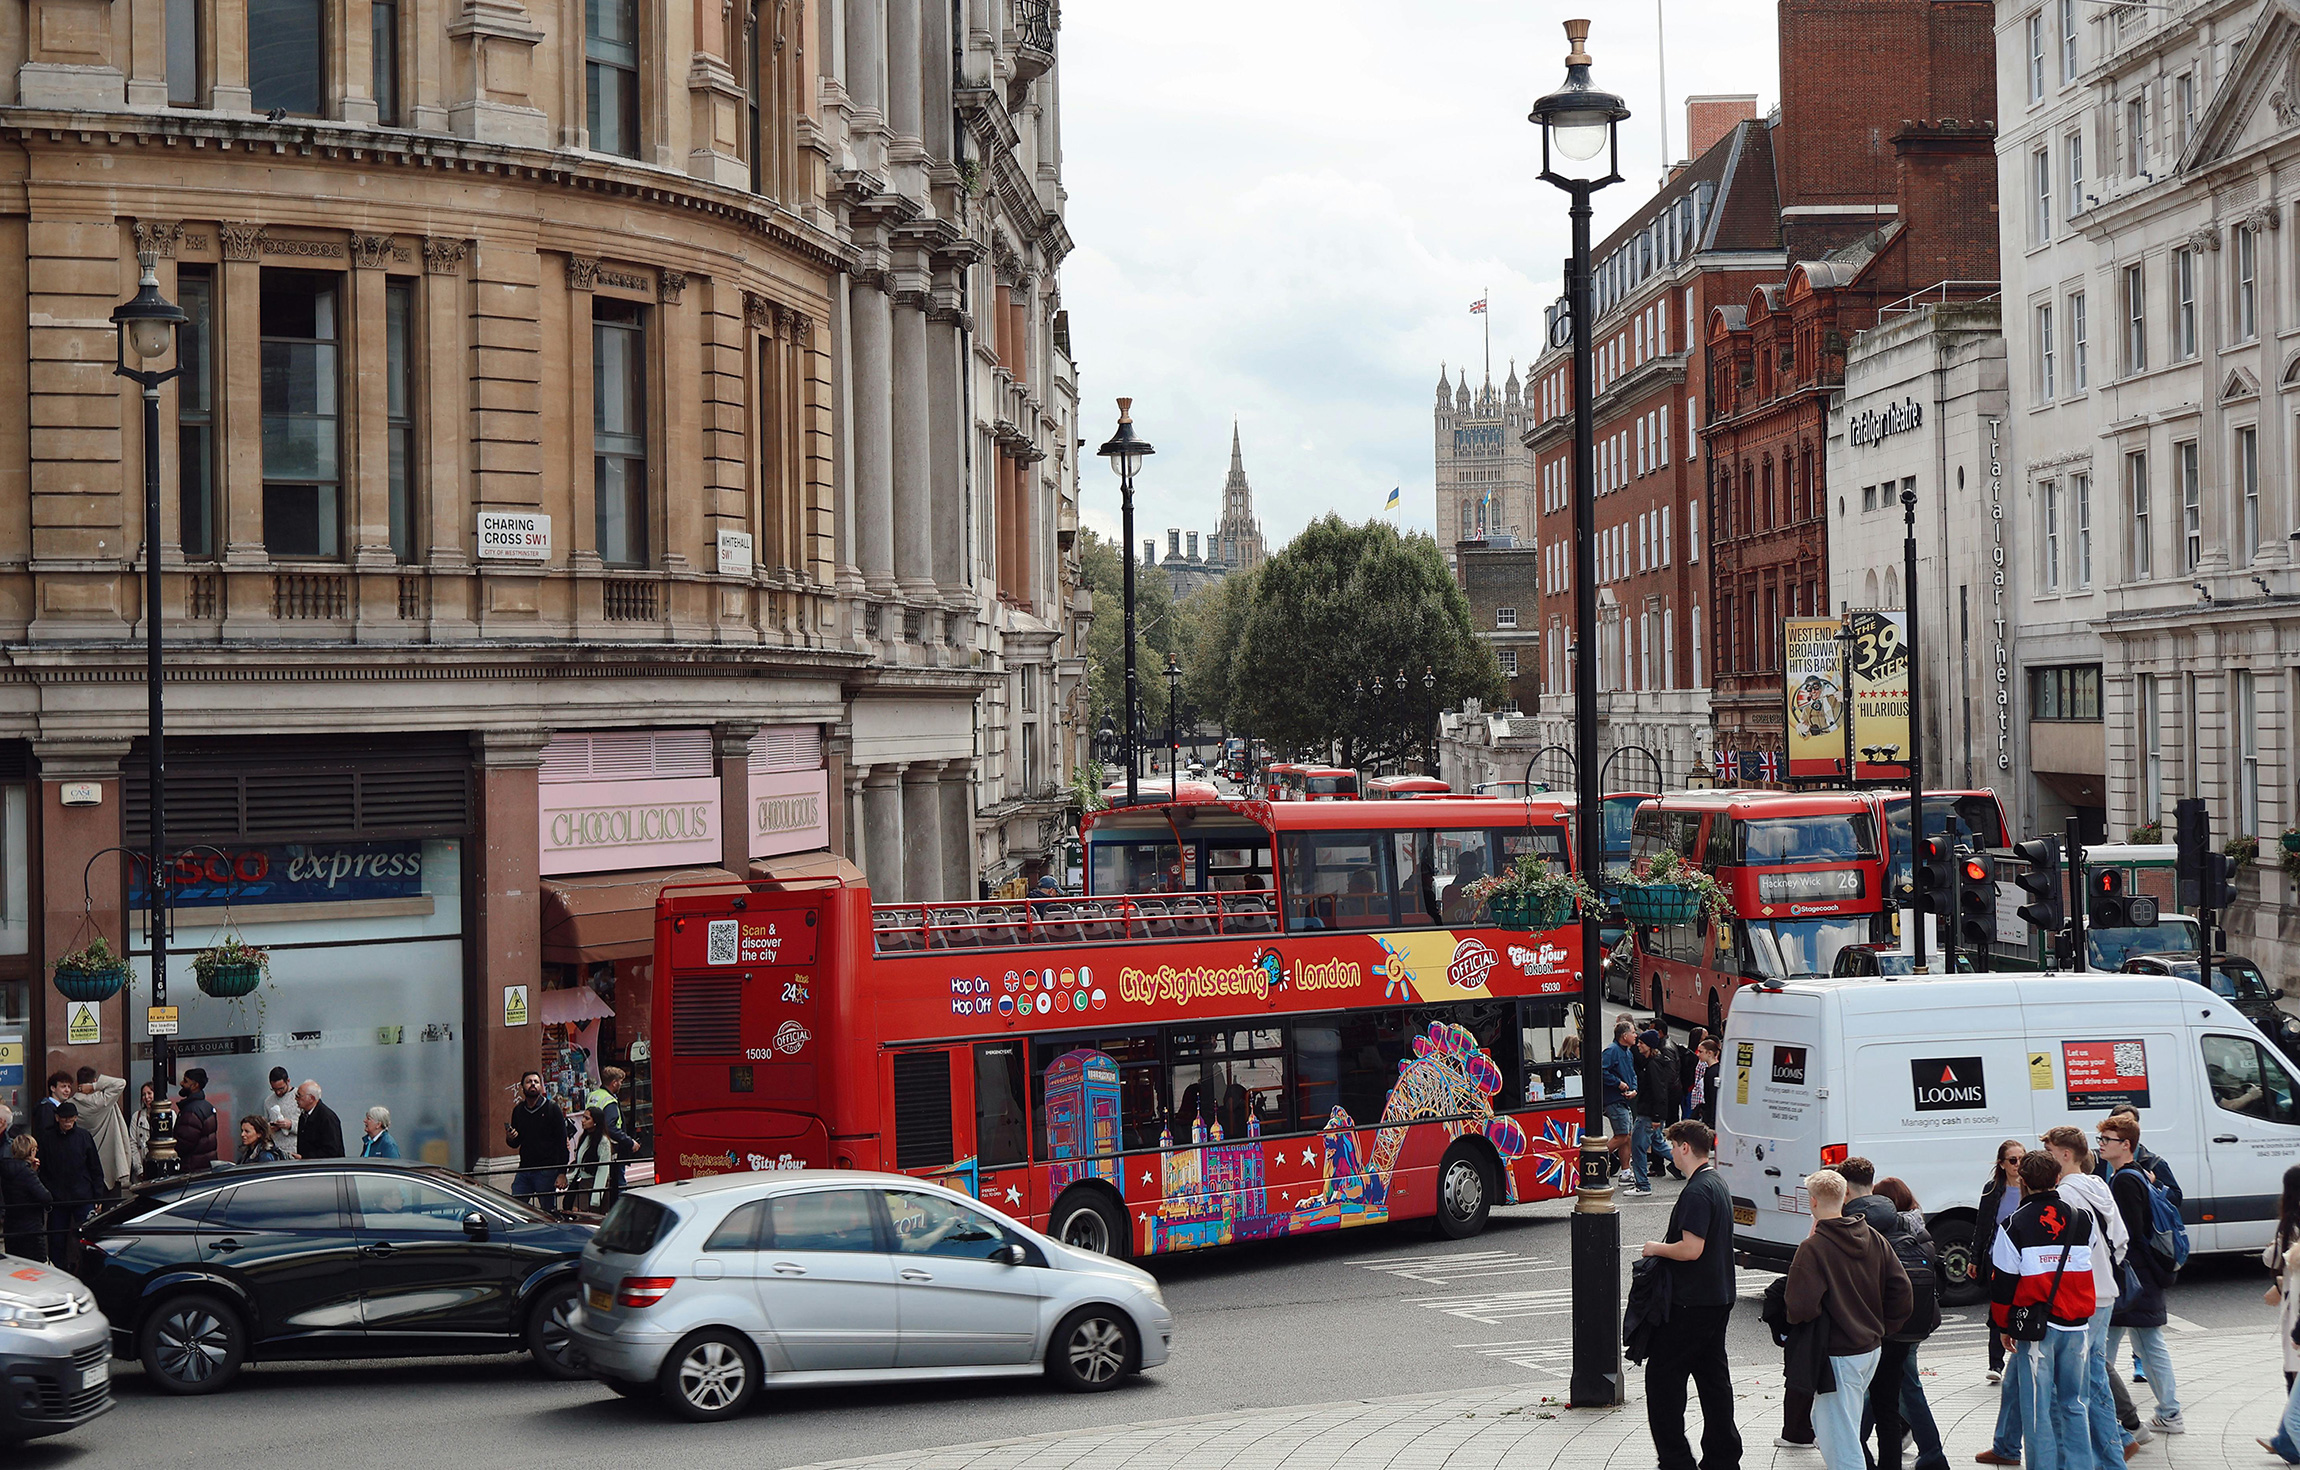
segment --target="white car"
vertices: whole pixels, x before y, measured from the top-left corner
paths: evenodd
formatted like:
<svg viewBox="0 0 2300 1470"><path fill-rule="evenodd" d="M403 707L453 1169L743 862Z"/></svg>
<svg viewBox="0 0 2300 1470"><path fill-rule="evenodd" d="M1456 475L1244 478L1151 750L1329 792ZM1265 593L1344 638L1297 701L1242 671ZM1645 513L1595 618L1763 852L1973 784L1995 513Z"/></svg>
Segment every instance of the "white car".
<svg viewBox="0 0 2300 1470"><path fill-rule="evenodd" d="M616 1203L582 1256L583 1300L571 1323L576 1349L593 1375L627 1398L655 1395L688 1420L719 1420L742 1413L761 1387L1025 1375L1042 1372L1066 1390L1099 1391L1168 1359L1173 1323L1155 1278L1130 1264L1066 1247L960 1193L908 1175L810 1170L719 1176L633 1190Z"/></svg>

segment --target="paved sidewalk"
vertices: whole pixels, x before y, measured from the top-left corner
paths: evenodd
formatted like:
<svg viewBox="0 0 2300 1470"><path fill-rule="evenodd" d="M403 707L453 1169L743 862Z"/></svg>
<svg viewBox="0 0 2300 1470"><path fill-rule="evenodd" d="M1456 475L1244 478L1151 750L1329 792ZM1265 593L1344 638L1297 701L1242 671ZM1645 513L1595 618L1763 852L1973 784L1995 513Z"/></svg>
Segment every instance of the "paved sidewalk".
<svg viewBox="0 0 2300 1470"><path fill-rule="evenodd" d="M1224 1414L826 1462L845 1470L1305 1470L1648 1470L1655 1464L1642 1403L1643 1368L1630 1368L1631 1402L1618 1409L1577 1411L1563 1407L1558 1379L1516 1386ZM2273 1322L2254 1329L2174 1332L2173 1351L2188 1433L2159 1436L2132 1460L2133 1470L2274 1470L2280 1463L2253 1441L2273 1432L2286 1398ZM1951 1470L1968 1470L1992 1434L1999 1392L1985 1381L1985 1349L1969 1337L1921 1352L1929 1401L1942 1429ZM1818 1451L1778 1449L1781 1391L1778 1360L1735 1368L1748 1382L1738 1395L1736 1418L1744 1439L1743 1470L1823 1470ZM2130 1385L2144 1420L2154 1407L2147 1387ZM1699 1452L1697 1402L1687 1427Z"/></svg>

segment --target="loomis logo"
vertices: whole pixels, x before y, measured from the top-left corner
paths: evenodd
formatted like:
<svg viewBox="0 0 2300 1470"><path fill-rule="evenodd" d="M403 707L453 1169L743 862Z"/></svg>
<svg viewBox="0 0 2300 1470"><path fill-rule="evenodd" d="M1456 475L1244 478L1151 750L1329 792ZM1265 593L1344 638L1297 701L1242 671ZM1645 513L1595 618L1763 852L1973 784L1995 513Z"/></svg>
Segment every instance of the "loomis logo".
<svg viewBox="0 0 2300 1470"><path fill-rule="evenodd" d="M1979 1056L1916 1058L1911 1063L1915 1111L1938 1111L1978 1109L1987 1107L1983 1059Z"/></svg>
<svg viewBox="0 0 2300 1470"><path fill-rule="evenodd" d="M1498 954L1477 938L1463 938L1457 945L1446 971L1448 982L1456 988L1468 990L1482 988L1499 959Z"/></svg>
<svg viewBox="0 0 2300 1470"><path fill-rule="evenodd" d="M788 1055L796 1055L811 1039L811 1032L796 1020L786 1020L777 1030L774 1040L776 1049Z"/></svg>

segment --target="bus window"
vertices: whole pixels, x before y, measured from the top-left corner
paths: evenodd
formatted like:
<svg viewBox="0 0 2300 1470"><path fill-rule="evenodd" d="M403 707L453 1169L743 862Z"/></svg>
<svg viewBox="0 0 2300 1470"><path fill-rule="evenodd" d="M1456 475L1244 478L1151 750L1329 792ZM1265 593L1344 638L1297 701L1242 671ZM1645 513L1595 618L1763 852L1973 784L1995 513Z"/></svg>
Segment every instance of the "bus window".
<svg viewBox="0 0 2300 1470"><path fill-rule="evenodd" d="M1407 1050L1404 1014L1394 1011L1325 1018L1295 1026L1297 1118L1304 1129L1323 1129L1335 1108L1341 1108L1355 1125L1363 1127L1378 1122Z"/></svg>
<svg viewBox="0 0 2300 1470"><path fill-rule="evenodd" d="M1743 850L1740 861L1752 865L1784 865L1877 859L1878 853L1874 823L1867 812L1769 817L1740 823Z"/></svg>
<svg viewBox="0 0 2300 1470"><path fill-rule="evenodd" d="M1177 1143L1194 1141L1193 1122L1203 1127L1205 1139L1236 1140L1263 1131L1283 1131L1286 1120L1284 1031L1276 1028L1238 1028L1169 1030L1170 1085L1175 1101L1171 1119L1172 1136Z"/></svg>
<svg viewBox="0 0 2300 1470"><path fill-rule="evenodd" d="M1518 858L1528 854L1545 859L1558 868L1567 867L1565 845L1566 829L1561 826L1498 828L1492 832L1503 866L1514 865Z"/></svg>
<svg viewBox="0 0 2300 1470"><path fill-rule="evenodd" d="M1711 867L1736 865L1740 860L1737 851L1739 839L1739 822L1720 812L1712 821L1704 864Z"/></svg>
<svg viewBox="0 0 2300 1470"><path fill-rule="evenodd" d="M1433 834L1425 830L1393 833L1392 865L1399 908L1398 921L1402 926L1425 927L1435 925L1440 908L1437 900Z"/></svg>
<svg viewBox="0 0 2300 1470"><path fill-rule="evenodd" d="M1248 846L1210 845L1206 852L1209 890L1218 892L1266 890L1270 888L1271 854L1266 842Z"/></svg>
<svg viewBox="0 0 2300 1470"><path fill-rule="evenodd" d="M1285 835L1286 928L1290 931L1332 928L1358 929L1387 926L1394 922L1385 864L1373 833L1295 833Z"/></svg>
<svg viewBox="0 0 2300 1470"><path fill-rule="evenodd" d="M1172 840L1135 842L1111 840L1092 843L1091 893L1100 896L1173 892L1173 872L1181 863L1180 849Z"/></svg>
<svg viewBox="0 0 2300 1470"><path fill-rule="evenodd" d="M1488 837L1483 830L1447 830L1423 834L1429 839L1431 884L1438 896L1440 922L1461 925L1475 918L1478 907L1467 898L1466 887L1488 873Z"/></svg>
<svg viewBox="0 0 2300 1470"><path fill-rule="evenodd" d="M1580 1037L1572 1026L1569 1009L1563 1000L1522 1000L1519 1004L1520 1045L1525 1075L1522 1097L1527 1102L1580 1097Z"/></svg>
<svg viewBox="0 0 2300 1470"><path fill-rule="evenodd" d="M1633 820L1644 797L1627 798L1610 796L1603 802L1603 852L1609 856L1618 858L1630 852Z"/></svg>
<svg viewBox="0 0 2300 1470"><path fill-rule="evenodd" d="M975 1049L976 1140L980 1163L987 1167L1021 1163L1026 1157L1028 1110L1025 1088L1025 1058L1022 1044L1018 1041L979 1044Z"/></svg>
<svg viewBox="0 0 2300 1470"><path fill-rule="evenodd" d="M1470 1001L1413 1013L1413 1020L1417 1034L1425 1034L1431 1023L1441 1021L1466 1029L1501 1072L1502 1088L1492 1099L1494 1107L1506 1110L1522 1089L1521 1040L1518 1032L1516 1003L1511 1000Z"/></svg>
<svg viewBox="0 0 2300 1470"><path fill-rule="evenodd" d="M1116 1131L1116 1148L1134 1150L1155 1148L1165 1123L1162 1055L1158 1037L1153 1033L1034 1039L1032 1049L1033 1129L1039 1161L1097 1156L1113 1151L1106 1141L1093 1143L1098 1132ZM1069 1140L1050 1138L1047 1115L1048 1073L1057 1061L1077 1051L1101 1054L1116 1064L1118 1079L1115 1100L1105 1094L1083 1097L1079 1123L1093 1146L1075 1150ZM1094 1079L1088 1068L1089 1090L1108 1085ZM1116 1113L1114 1130L1106 1112L1115 1103Z"/></svg>

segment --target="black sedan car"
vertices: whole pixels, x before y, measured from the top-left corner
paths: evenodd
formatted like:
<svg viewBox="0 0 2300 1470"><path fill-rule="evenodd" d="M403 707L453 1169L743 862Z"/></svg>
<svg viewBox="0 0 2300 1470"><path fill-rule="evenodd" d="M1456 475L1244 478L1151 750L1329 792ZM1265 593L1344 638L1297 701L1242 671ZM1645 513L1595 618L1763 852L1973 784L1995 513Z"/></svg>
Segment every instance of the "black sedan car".
<svg viewBox="0 0 2300 1470"><path fill-rule="evenodd" d="M377 1159L347 1159L222 1168L147 1184L83 1227L81 1272L111 1323L114 1353L139 1358L154 1385L177 1394L209 1393L228 1385L249 1361L278 1358L495 1354L526 1350L551 1377L580 1378L567 1323L579 1296L575 1269L594 1227L558 1220L443 1169Z"/></svg>

